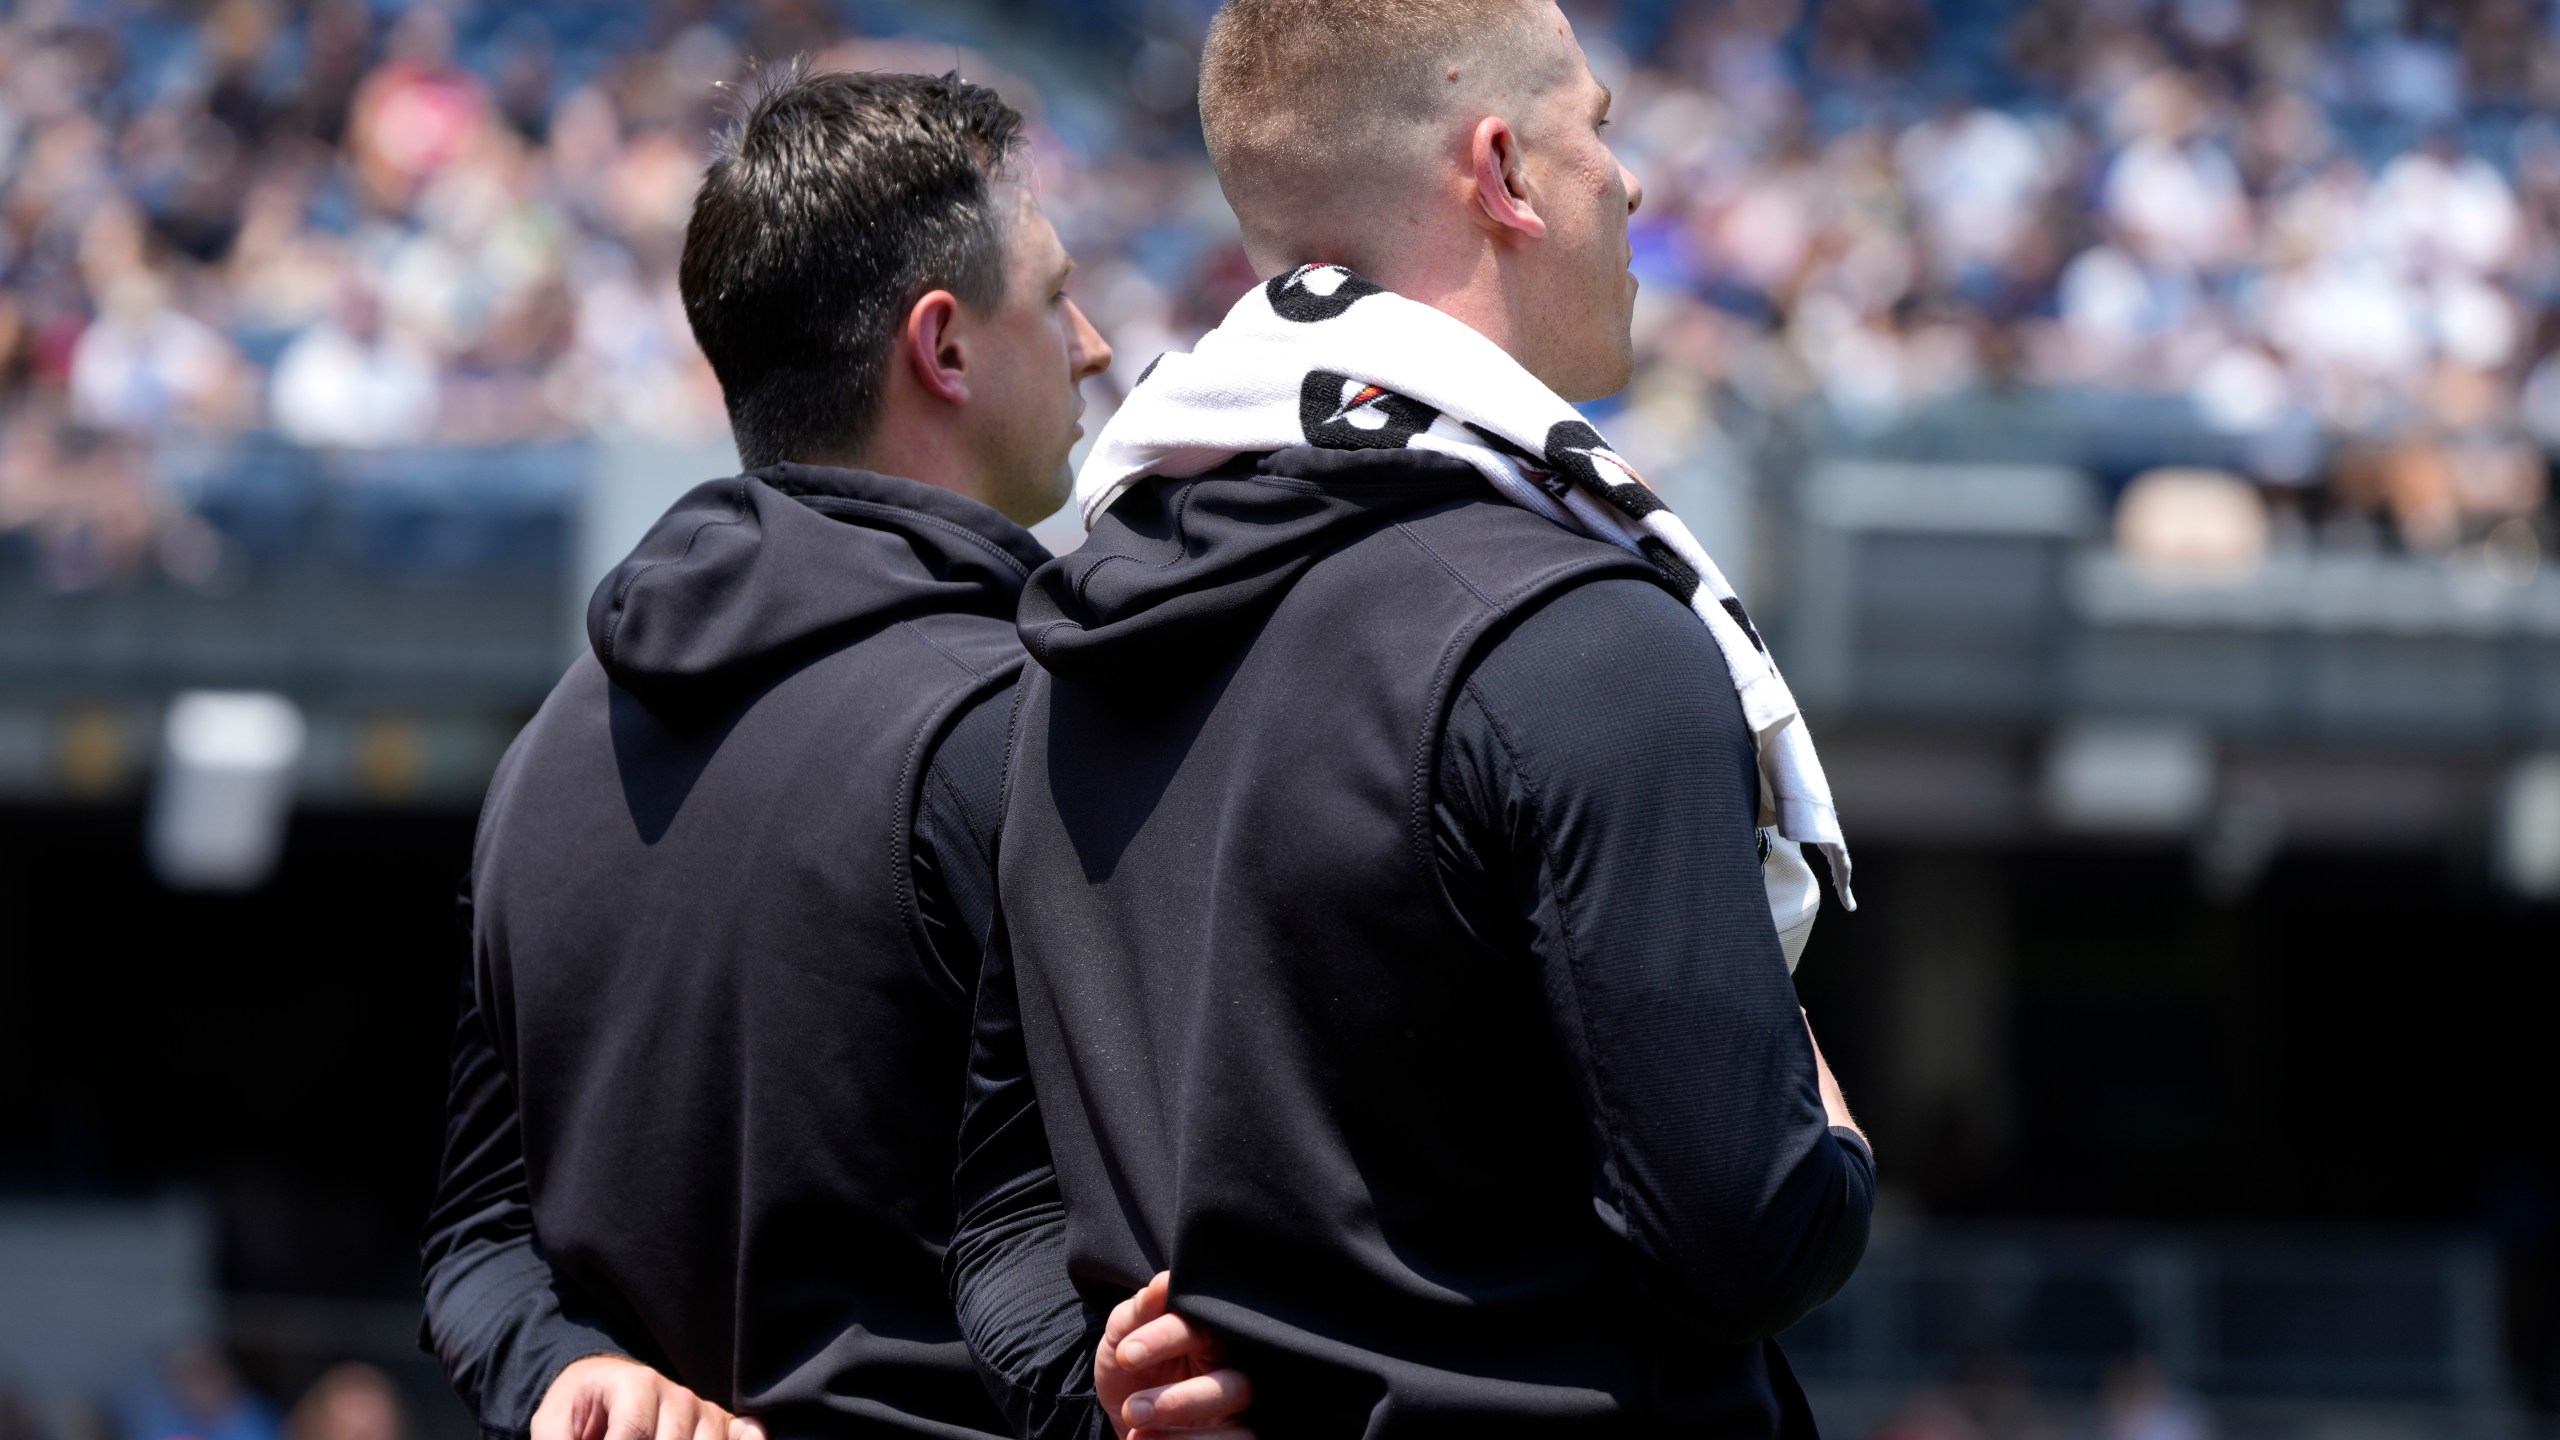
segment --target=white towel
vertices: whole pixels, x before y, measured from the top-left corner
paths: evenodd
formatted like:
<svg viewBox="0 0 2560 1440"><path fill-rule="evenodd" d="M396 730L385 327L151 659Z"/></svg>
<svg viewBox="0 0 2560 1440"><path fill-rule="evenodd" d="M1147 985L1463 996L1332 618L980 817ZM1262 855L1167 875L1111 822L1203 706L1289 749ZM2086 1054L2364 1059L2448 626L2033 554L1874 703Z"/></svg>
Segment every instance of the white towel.
<svg viewBox="0 0 2560 1440"><path fill-rule="evenodd" d="M1295 447L1420 449L1457 456L1477 468L1504 498L1580 533L1644 556L1705 625L1721 651L1757 743L1767 890L1792 969L1820 899L1798 847L1812 844L1825 855L1843 906L1854 910L1850 863L1822 767L1795 701L1732 588L1683 523L1578 413L1495 344L1454 318L1373 285L1339 266L1309 265L1252 289L1192 352L1160 356L1102 432L1077 479L1077 500L1088 529L1115 498L1144 476L1196 476L1240 454Z"/></svg>

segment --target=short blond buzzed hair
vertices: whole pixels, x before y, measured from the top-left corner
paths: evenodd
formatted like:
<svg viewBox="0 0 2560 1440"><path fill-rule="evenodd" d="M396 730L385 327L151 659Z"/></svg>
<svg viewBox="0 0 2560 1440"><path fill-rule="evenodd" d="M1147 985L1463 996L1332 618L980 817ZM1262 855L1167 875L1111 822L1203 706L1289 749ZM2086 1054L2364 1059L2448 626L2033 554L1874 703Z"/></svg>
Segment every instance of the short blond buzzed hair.
<svg viewBox="0 0 2560 1440"><path fill-rule="evenodd" d="M1521 52L1545 0L1228 0L1211 23L1200 63L1199 109L1209 156L1249 238L1257 232L1259 213L1336 198L1354 166L1395 160L1370 148L1392 129L1427 124L1486 63Z"/></svg>

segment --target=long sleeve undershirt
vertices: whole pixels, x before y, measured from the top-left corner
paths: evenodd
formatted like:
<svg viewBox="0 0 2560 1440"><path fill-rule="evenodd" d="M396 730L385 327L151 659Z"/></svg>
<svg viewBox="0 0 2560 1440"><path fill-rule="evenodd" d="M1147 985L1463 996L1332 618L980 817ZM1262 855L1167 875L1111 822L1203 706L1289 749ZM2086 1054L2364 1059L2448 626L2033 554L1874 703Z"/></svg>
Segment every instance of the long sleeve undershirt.
<svg viewBox="0 0 2560 1440"><path fill-rule="evenodd" d="M1855 1133L1828 1126L1812 1048L1767 908L1756 834L1758 775L1754 745L1721 655L1705 628L1666 592L1642 580L1608 580L1571 590L1530 616L1484 654L1454 699L1436 771L1435 845L1461 923L1501 953L1525 954L1541 978L1551 1021L1578 1084L1595 1154L1595 1204L1640 1260L1635 1272L1662 1325L1705 1343L1734 1343L1775 1334L1838 1291L1863 1253L1873 1186L1873 1158Z"/></svg>

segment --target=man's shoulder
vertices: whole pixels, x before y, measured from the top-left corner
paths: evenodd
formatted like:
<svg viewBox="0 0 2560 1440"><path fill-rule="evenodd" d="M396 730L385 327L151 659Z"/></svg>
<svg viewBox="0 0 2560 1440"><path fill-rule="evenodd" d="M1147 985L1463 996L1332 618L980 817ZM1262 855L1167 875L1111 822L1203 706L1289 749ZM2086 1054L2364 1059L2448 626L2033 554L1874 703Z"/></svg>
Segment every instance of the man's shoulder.
<svg viewBox="0 0 2560 1440"><path fill-rule="evenodd" d="M528 768L540 773L550 766L542 757L545 752L573 743L571 735L593 727L590 718L605 711L614 688L591 649L582 649L502 752L487 791L481 828L485 832L489 823L488 811L504 796L524 783Z"/></svg>
<svg viewBox="0 0 2560 1440"><path fill-rule="evenodd" d="M848 795L870 792L889 800L900 785L912 787L931 767L949 772L973 803L994 792L985 777L1000 773L1005 722L1023 655L1010 622L982 614L948 611L907 615L774 669L762 683L735 687L718 703L693 710L644 699L609 676L591 650L580 654L504 753L492 777L475 835L477 851L553 843L564 833L613 832L625 807L706 809L782 804L842 815Z"/></svg>
<svg viewBox="0 0 2560 1440"><path fill-rule="evenodd" d="M928 669L949 668L956 683L996 683L1009 680L1021 667L1026 658L1014 617L991 615L982 610L957 609L913 615L901 622L904 632L940 663Z"/></svg>
<svg viewBox="0 0 2560 1440"><path fill-rule="evenodd" d="M1606 576L1555 590L1495 635L1475 656L1462 680L1466 691L1495 721L1528 736L1563 740L1601 730L1641 733L1676 725L1686 738L1749 745L1749 730L1724 658L1699 618L1647 574Z"/></svg>
<svg viewBox="0 0 2560 1440"><path fill-rule="evenodd" d="M1424 512L1403 521L1402 528L1426 554L1495 608L1509 613L1531 605L1543 607L1564 591L1618 579L1657 589L1647 562L1613 545L1578 534L1490 494Z"/></svg>

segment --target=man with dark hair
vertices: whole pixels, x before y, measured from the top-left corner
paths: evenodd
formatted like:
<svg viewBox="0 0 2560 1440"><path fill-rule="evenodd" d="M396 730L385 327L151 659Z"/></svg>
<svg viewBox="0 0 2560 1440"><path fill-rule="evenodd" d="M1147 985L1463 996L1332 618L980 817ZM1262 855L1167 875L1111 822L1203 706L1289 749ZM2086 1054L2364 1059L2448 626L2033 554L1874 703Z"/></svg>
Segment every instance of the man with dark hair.
<svg viewBox="0 0 2560 1440"><path fill-rule="evenodd" d="M943 1277L971 1013L992 906L991 852L1005 730L1020 653L1011 622L1023 580L1049 557L1022 527L1058 505L1086 379L1111 353L1064 292L1067 255L1011 163L1021 120L995 93L950 76L799 74L763 86L703 179L679 276L690 322L722 385L746 472L687 493L593 593L590 643L500 764L482 816L467 894L472 941L442 1171L425 1246L428 1339L488 1435L542 1440L725 1440L747 1414L780 1435L981 1436L1063 1413L1100 1431L1090 1370L1055 1366L1049 1391L989 1390L961 1339ZM1096 1344L1054 1249L1013 1249L998 1264L1022 1353L1090 1357ZM1151 1372L1114 1372L1109 1400L1154 1382ZM1167 1364L1201 1369L1208 1347L1198 1336ZM1162 1313L1130 1301L1120 1331Z"/></svg>
<svg viewBox="0 0 2560 1440"><path fill-rule="evenodd" d="M1077 486L1092 539L1032 577L1020 618L1027 649L999 854L1000 935L983 1004L1019 995L1019 1016L982 1017L976 1067L991 1082L1028 1068L1053 1150L1071 1271L1091 1302L1169 1270L1173 1311L1215 1329L1256 1383L1256 1424L1288 1437L1756 1436L1809 1434L1812 1417L1771 1338L1840 1288L1864 1251L1874 1164L1796 1004L1788 968L1820 897L1802 851L1821 852L1847 902L1847 854L1805 723L1742 605L1686 529L1573 406L1623 388L1632 368L1628 222L1642 191L1601 140L1610 101L1552 0L1228 0L1202 53L1200 106L1209 149L1262 284L1191 352L1161 356L1098 439ZM1027 1221L1006 1189L964 1183L959 1256ZM1018 1123L993 1083L973 1103L962 1146ZM1145 1359L1159 1332L1138 1328L1119 1358Z"/></svg>

